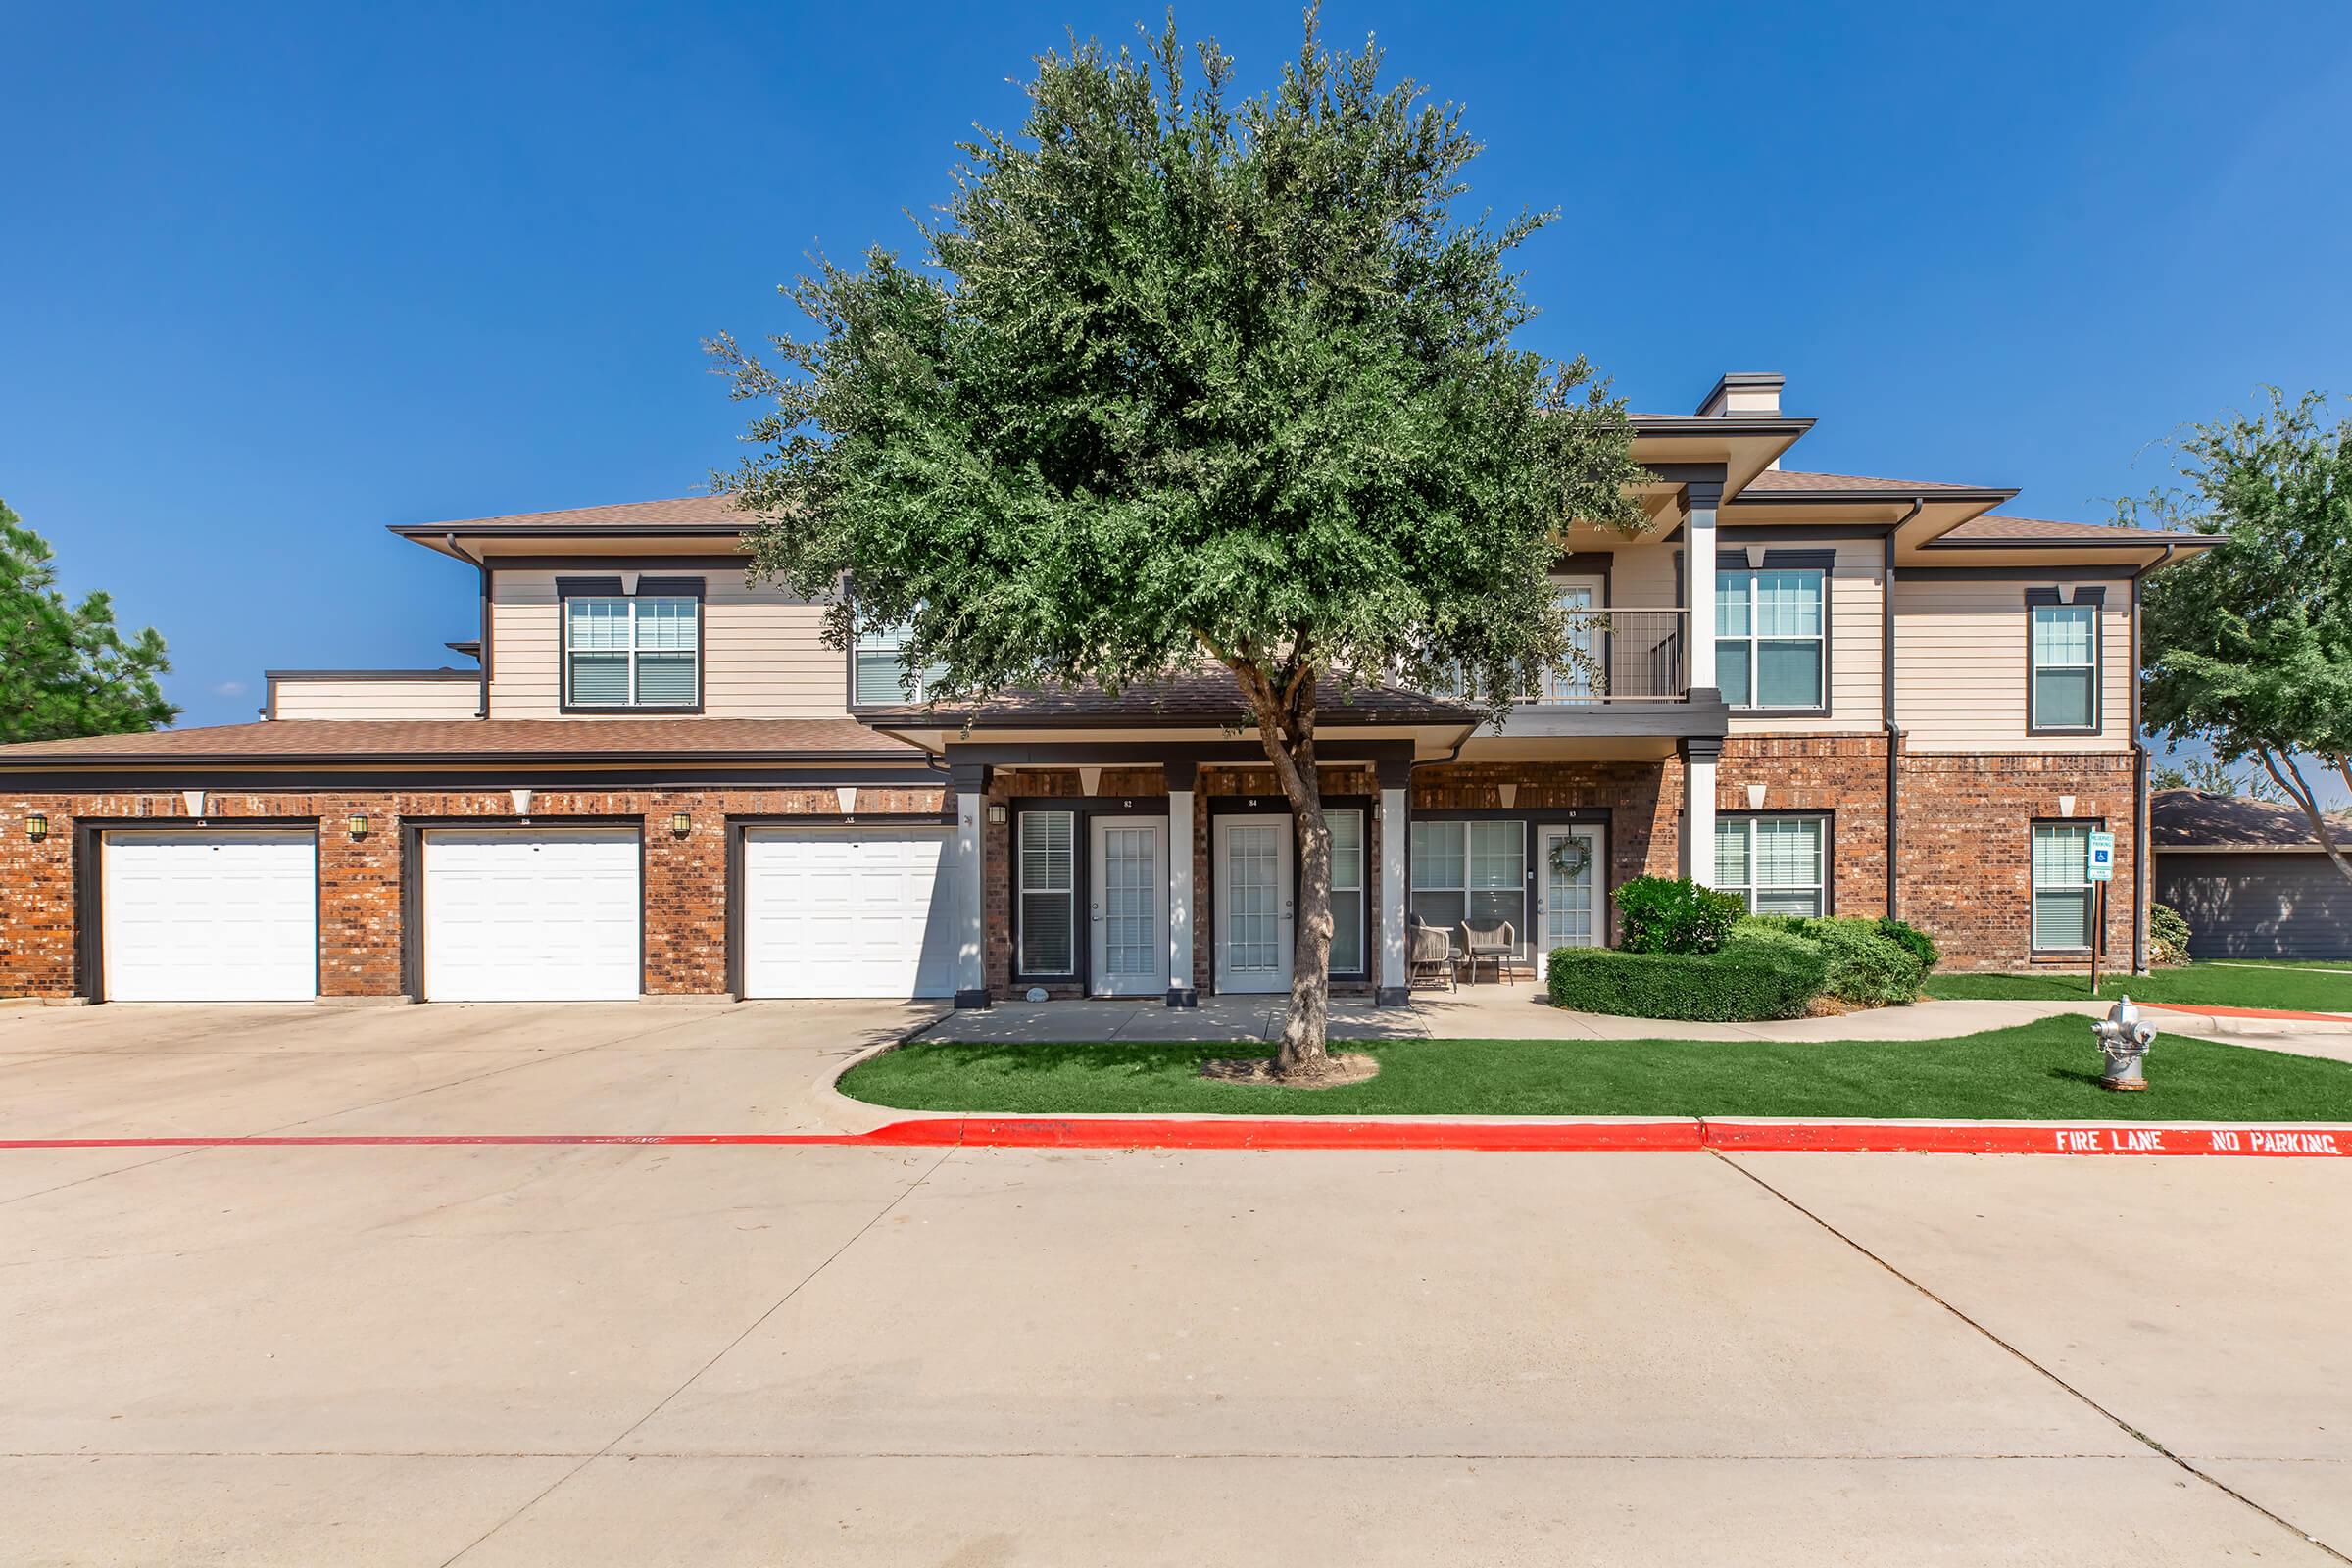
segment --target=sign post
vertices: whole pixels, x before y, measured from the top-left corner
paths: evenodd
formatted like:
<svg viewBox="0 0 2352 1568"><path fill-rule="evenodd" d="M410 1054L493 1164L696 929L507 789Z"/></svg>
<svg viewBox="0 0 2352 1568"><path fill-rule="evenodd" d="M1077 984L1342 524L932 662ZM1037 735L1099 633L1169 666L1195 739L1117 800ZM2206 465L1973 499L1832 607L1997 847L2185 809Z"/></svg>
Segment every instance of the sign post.
<svg viewBox="0 0 2352 1568"><path fill-rule="evenodd" d="M2112 831L2094 830L2088 836L2086 878L2093 886L2093 928L2090 934L2090 995L2094 999L2098 996L2101 943L2106 927L2106 905L2108 888L2113 879L2115 839Z"/></svg>

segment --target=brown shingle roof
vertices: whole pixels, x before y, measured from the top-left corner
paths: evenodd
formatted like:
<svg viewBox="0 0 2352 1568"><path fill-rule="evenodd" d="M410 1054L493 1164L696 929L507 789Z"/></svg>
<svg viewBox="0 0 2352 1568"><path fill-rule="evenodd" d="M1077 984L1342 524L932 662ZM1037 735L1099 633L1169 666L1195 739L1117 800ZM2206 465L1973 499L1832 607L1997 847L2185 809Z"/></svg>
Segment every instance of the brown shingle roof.
<svg viewBox="0 0 2352 1568"><path fill-rule="evenodd" d="M2241 846L2264 848L2320 848L2307 818L2299 808L2239 797L2223 796L2183 789L2155 791L2150 798L2150 836L2154 847ZM2339 845L2352 850L2352 818L2338 813L2329 818Z"/></svg>
<svg viewBox="0 0 2352 1568"><path fill-rule="evenodd" d="M738 531L753 524L756 517L737 507L732 496L704 495L670 499L395 526L392 531L406 535L429 536L449 531L513 529L517 531L710 530Z"/></svg>
<svg viewBox="0 0 2352 1568"><path fill-rule="evenodd" d="M1136 685L1114 695L1092 683L1075 688L1005 694L974 710L942 708L928 714L918 706L898 706L866 711L866 721L894 728L929 728L962 724L968 716L974 728L1037 725L1162 723L1195 727L1244 723L1248 718L1243 699L1232 675L1221 667L1207 666L1164 681ZM1475 723L1478 710L1390 684L1359 686L1345 695L1335 681L1319 682L1317 715L1319 725Z"/></svg>
<svg viewBox="0 0 2352 1568"><path fill-rule="evenodd" d="M284 720L26 743L0 748L0 772L19 763L183 761L344 761L366 760L486 760L565 762L619 756L653 764L671 758L769 760L885 754L916 760L919 754L850 719L767 720L678 717L403 721L366 720Z"/></svg>
<svg viewBox="0 0 2352 1568"><path fill-rule="evenodd" d="M1970 519L1943 533L1937 542L2014 541L2024 543L2059 542L2124 545L2189 543L2208 545L2219 542L2214 536L2144 529L2093 523L2060 521L2002 515L1985 515Z"/></svg>

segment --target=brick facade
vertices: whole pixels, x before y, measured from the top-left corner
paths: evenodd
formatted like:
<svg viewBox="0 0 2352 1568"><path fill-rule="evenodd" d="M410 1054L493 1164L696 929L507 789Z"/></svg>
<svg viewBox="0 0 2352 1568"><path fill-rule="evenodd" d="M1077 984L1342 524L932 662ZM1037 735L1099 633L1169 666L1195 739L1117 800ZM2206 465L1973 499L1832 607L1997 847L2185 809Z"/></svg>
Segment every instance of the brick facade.
<svg viewBox="0 0 2352 1568"><path fill-rule="evenodd" d="M2138 878L2132 753L1902 756L1898 912L1936 937L1952 968L2025 968L2035 961L2030 943L2030 826L2061 815L2061 797L2073 796L2073 814L2116 832L2118 864L2105 926L2108 962L2130 964ZM208 821L317 821L318 825L320 989L327 998L391 998L403 994L403 819L514 820L505 790L349 790L311 793L220 792L207 802ZM559 825L566 818L630 819L644 824L645 988L650 994L721 995L727 987L726 840L731 818L839 815L834 788L540 791L530 813L535 824ZM0 995L65 998L76 994L76 821L188 820L176 791L97 795L18 795L0 804L11 831L0 834ZM1886 741L1880 736L1740 737L1726 742L1718 769L1718 812L1747 811L1756 785L1766 811L1821 811L1832 817L1832 907L1842 915L1886 912ZM1508 784L1516 810L1605 809L1610 882L1678 871L1685 767L1677 758L1648 760L1451 763L1415 769L1412 810L1499 809ZM1194 790L1195 988L1212 991L1215 931L1210 864L1212 802L1257 797L1278 812L1284 802L1269 767L1201 766ZM1012 995L1011 812L1004 825L984 822L987 985L997 997ZM1376 781L1368 765L1326 767L1325 795L1367 798L1367 956L1377 969L1381 841ZM859 788L858 816L940 821L947 803L941 785ZM1078 768L998 772L990 802L1084 795ZM1103 768L1097 798L1145 800L1167 793L1159 768ZM32 844L20 826L30 811L47 814L49 837ZM369 835L355 841L346 823L355 812L370 817ZM675 839L668 820L679 809L691 813L691 832Z"/></svg>
<svg viewBox="0 0 2352 1568"><path fill-rule="evenodd" d="M318 825L320 991L327 998L396 998L403 994L402 820L469 819L514 823L515 810L508 791L354 790L304 794L216 791L206 802L206 822L314 821ZM737 817L838 816L842 807L835 788L537 791L529 817L534 825L562 826L566 818L634 818L644 830L644 989L658 995L723 995L726 991L726 847L728 822ZM0 835L0 887L8 912L0 924L0 995L67 998L77 994L76 822L190 820L177 791L98 795L18 795L0 804L13 832ZM853 799L858 817L941 820L946 796L941 786L864 787ZM27 841L20 824L34 810L47 815L50 835L38 844ZM368 835L355 841L347 825L355 813L369 817ZM692 817L686 837L672 836L670 818L681 809Z"/></svg>

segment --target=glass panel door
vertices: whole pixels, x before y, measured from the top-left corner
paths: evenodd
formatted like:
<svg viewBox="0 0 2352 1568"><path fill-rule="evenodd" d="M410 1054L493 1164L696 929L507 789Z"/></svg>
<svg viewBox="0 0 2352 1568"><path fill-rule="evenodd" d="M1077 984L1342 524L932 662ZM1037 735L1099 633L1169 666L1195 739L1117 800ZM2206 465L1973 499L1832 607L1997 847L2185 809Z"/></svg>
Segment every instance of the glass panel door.
<svg viewBox="0 0 2352 1568"><path fill-rule="evenodd" d="M1261 993L1288 991L1291 983L1293 956L1293 911L1291 819L1286 815L1249 816L1225 815L1214 818L1212 865L1217 882L1215 905L1216 984L1219 992Z"/></svg>
<svg viewBox="0 0 2352 1568"><path fill-rule="evenodd" d="M1572 826L1545 826L1539 831L1542 915L1541 950L1544 963L1554 948L1602 946L1603 934L1599 896L1604 879L1600 863L1601 834L1597 827Z"/></svg>
<svg viewBox="0 0 2352 1568"><path fill-rule="evenodd" d="M1167 918L1169 884L1165 859L1165 819L1102 815L1093 820L1092 972L1092 991L1102 996L1160 995L1168 988L1169 956Z"/></svg>
<svg viewBox="0 0 2352 1568"><path fill-rule="evenodd" d="M1569 641L1573 657L1567 669L1546 674L1544 693L1545 700L1557 702L1588 702L1606 692L1605 668L1608 651L1604 616L1595 613L1601 593L1597 579L1554 579L1554 604L1569 615Z"/></svg>

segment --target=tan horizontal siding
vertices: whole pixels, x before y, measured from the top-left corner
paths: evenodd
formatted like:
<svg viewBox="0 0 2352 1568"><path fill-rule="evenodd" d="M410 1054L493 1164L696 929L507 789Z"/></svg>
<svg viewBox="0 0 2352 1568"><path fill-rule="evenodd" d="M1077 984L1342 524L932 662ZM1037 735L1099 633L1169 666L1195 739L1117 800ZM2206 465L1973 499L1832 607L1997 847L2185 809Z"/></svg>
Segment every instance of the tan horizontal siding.
<svg viewBox="0 0 2352 1568"><path fill-rule="evenodd" d="M846 656L821 642L823 605L800 600L771 587L747 585L741 572L732 568L690 573L706 580L703 636L704 713L710 716L784 719L845 717L847 712ZM503 570L496 573L492 606L492 716L517 718L597 715L561 713L559 665L561 635L555 570ZM612 575L602 568L560 575Z"/></svg>
<svg viewBox="0 0 2352 1568"><path fill-rule="evenodd" d="M476 717L480 691L478 679L443 680L296 678L279 678L270 682L272 716L277 719L423 720Z"/></svg>
<svg viewBox="0 0 2352 1568"><path fill-rule="evenodd" d="M2074 752L2127 750L2131 746L2130 582L2121 576L2105 581L2106 599L2101 618L2100 729L2097 734L2029 735L2026 589L2035 586L2058 587L2070 600L2077 584L2036 584L2029 580L1976 581L1904 576L1898 571L1896 590L1896 712L1912 752Z"/></svg>

